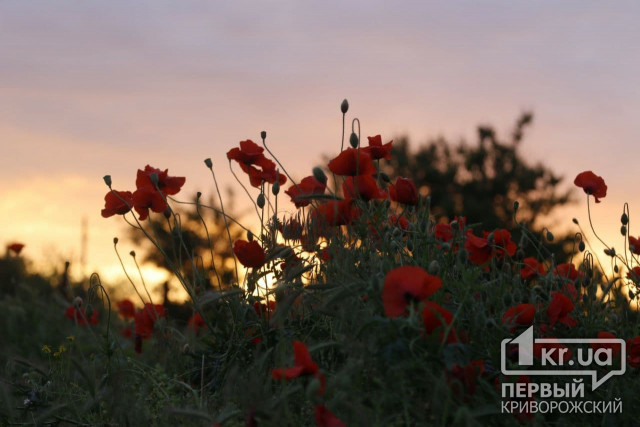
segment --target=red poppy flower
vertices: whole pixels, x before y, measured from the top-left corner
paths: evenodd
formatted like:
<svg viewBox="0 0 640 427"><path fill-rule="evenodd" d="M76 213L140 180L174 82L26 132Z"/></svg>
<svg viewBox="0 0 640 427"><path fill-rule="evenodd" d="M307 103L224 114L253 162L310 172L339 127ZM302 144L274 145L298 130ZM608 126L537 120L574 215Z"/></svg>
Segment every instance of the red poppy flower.
<svg viewBox="0 0 640 427"><path fill-rule="evenodd" d="M476 236L473 234L472 230L468 230L466 235L465 248L469 255L469 260L476 265L481 265L486 263L492 258L492 251L487 239Z"/></svg>
<svg viewBox="0 0 640 427"><path fill-rule="evenodd" d="M511 235L509 231L505 229L496 229L493 233L493 250L492 255L497 257L499 259L503 258L507 253L510 257L514 255L517 249L517 245L511 240ZM485 237L488 237L489 233L486 233Z"/></svg>
<svg viewBox="0 0 640 427"><path fill-rule="evenodd" d="M607 187L602 177L596 175L591 171L586 171L577 175L574 181L574 184L579 187L583 188L584 192L589 195L593 195L596 203L600 203L599 198L604 198L606 195Z"/></svg>
<svg viewBox="0 0 640 427"><path fill-rule="evenodd" d="M328 249L329 248L325 248L321 250L318 253L319 258L324 261L327 262L331 260L331 255Z"/></svg>
<svg viewBox="0 0 640 427"><path fill-rule="evenodd" d="M390 213L388 218L390 226L398 227L402 229L403 230L409 230L410 226L409 222L405 216L401 215L399 215L399 216L394 213Z"/></svg>
<svg viewBox="0 0 640 427"><path fill-rule="evenodd" d="M553 327L557 321L567 326L572 327L577 325L577 321L569 315L574 310L574 305L570 298L561 292L552 292L552 299L547 310L547 314L550 322L550 326Z"/></svg>
<svg viewBox="0 0 640 427"><path fill-rule="evenodd" d="M640 237L636 238L629 236L629 248L633 254L640 255Z"/></svg>
<svg viewBox="0 0 640 427"><path fill-rule="evenodd" d="M620 353L621 349L621 345L616 343L591 343L591 347L596 351L603 348L606 349L610 349L612 356L616 356ZM597 334L597 339L613 339L617 338L613 333L602 331Z"/></svg>
<svg viewBox="0 0 640 427"><path fill-rule="evenodd" d="M254 302L253 307L256 314L260 316L262 314L275 311L276 306L276 302L273 300L271 300L266 304L258 301Z"/></svg>
<svg viewBox="0 0 640 427"><path fill-rule="evenodd" d="M317 405L315 408L315 418L317 427L346 427L346 424L334 415L323 405Z"/></svg>
<svg viewBox="0 0 640 427"><path fill-rule="evenodd" d="M151 179L151 174L156 174L158 178L157 188L164 195L174 195L178 193L185 182L185 177L172 177L168 176L168 169L162 170L146 165L144 170L137 170L136 188L150 187L155 190L156 187Z"/></svg>
<svg viewBox="0 0 640 427"><path fill-rule="evenodd" d="M353 148L347 148L336 157L329 162L328 167L334 174L344 176L369 175L374 175L377 171L374 166L370 155L366 151Z"/></svg>
<svg viewBox="0 0 640 427"><path fill-rule="evenodd" d="M19 255L24 247L25 246L24 244L15 242L16 243L9 244L7 247L8 250L12 252L16 255Z"/></svg>
<svg viewBox="0 0 640 427"><path fill-rule="evenodd" d="M233 251L240 263L246 267L257 269L264 265L266 256L264 250L256 240L249 242L242 240L238 240L234 242Z"/></svg>
<svg viewBox="0 0 640 427"><path fill-rule="evenodd" d="M143 309L139 310L136 313L134 318L135 330L136 336L146 339L152 335L156 321L162 318L166 317L165 309L162 305L146 303Z"/></svg>
<svg viewBox="0 0 640 427"><path fill-rule="evenodd" d="M319 371L318 365L313 361L306 345L302 342L298 341L294 341L293 344L295 366L288 368L275 368L271 370L272 377L276 380L284 379L289 380L304 375L316 375Z"/></svg>
<svg viewBox="0 0 640 427"><path fill-rule="evenodd" d="M65 317L74 321L78 325L84 326L88 324L94 325L98 323L99 314L97 310L93 310L93 311L90 317L87 317L84 308L78 308L72 305L67 308L65 312Z"/></svg>
<svg viewBox="0 0 640 427"><path fill-rule="evenodd" d="M324 225L337 226L350 224L352 220L352 200L348 199L344 200L334 200L318 205L312 212L312 217L320 221L320 225Z"/></svg>
<svg viewBox="0 0 640 427"><path fill-rule="evenodd" d="M435 225L435 238L442 242L447 242L453 239L454 235L450 224L444 223L439 223Z"/></svg>
<svg viewBox="0 0 640 427"><path fill-rule="evenodd" d="M382 199L387 197L386 192L378 187L377 180L370 175L360 175L356 177L347 177L343 183L343 192L346 198L361 198L366 201L374 199Z"/></svg>
<svg viewBox="0 0 640 427"><path fill-rule="evenodd" d="M631 280L635 283L640 283L640 267L636 266L634 267L633 267L631 271L627 272L626 277Z"/></svg>
<svg viewBox="0 0 640 427"><path fill-rule="evenodd" d="M626 342L627 359L627 363L631 366L635 368L640 368L640 335L632 339L628 339Z"/></svg>
<svg viewBox="0 0 640 427"><path fill-rule="evenodd" d="M389 194L392 200L399 203L407 205L417 205L418 201L418 193L415 184L412 180L408 178L398 177L396 180L395 185L391 185L389 188Z"/></svg>
<svg viewBox="0 0 640 427"><path fill-rule="evenodd" d="M430 335L437 330L439 331L439 340L444 341L444 330L453 322L453 317L451 313L436 303L431 301L425 301L425 305L422 314L423 324L428 335ZM453 343L458 341L457 335L454 328L452 327L446 339L446 343Z"/></svg>
<svg viewBox="0 0 640 427"><path fill-rule="evenodd" d="M250 140L240 141L240 148L236 147L227 152L227 158L230 160L234 160L241 164L250 165L255 164L264 158L263 151L264 153L264 148L259 146Z"/></svg>
<svg viewBox="0 0 640 427"><path fill-rule="evenodd" d="M292 185L285 193L290 196L291 200L297 208L308 206L311 202L311 200L303 197L307 197L324 194L326 187L326 185L317 180L314 176L309 176L302 179L298 185Z"/></svg>
<svg viewBox="0 0 640 427"><path fill-rule="evenodd" d="M536 357L542 360L544 355L542 351L546 349L546 353L553 360L557 363L565 363L569 361L572 357L572 353L571 349L564 345L555 341L550 343L534 343L533 348L533 352ZM549 339L554 339L554 337L549 337Z"/></svg>
<svg viewBox="0 0 640 427"><path fill-rule="evenodd" d="M574 282L582 275L580 273L573 264L569 263L563 263L565 264L560 264L555 267L553 271L555 276L564 278Z"/></svg>
<svg viewBox="0 0 640 427"><path fill-rule="evenodd" d="M200 314L196 312L189 318L188 323L188 328L192 329L193 331L197 332L201 329L203 329L207 328L207 326L204 320Z"/></svg>
<svg viewBox="0 0 640 427"><path fill-rule="evenodd" d="M118 302L117 305L118 310L121 316L125 318L134 318L135 316L135 307L132 301L128 299L124 299L124 300Z"/></svg>
<svg viewBox="0 0 640 427"><path fill-rule="evenodd" d="M525 303L513 306L507 309L502 319L502 323L506 326L509 327L512 332L519 326L528 326L532 325L534 320L535 314L535 309L534 305Z"/></svg>
<svg viewBox="0 0 640 427"><path fill-rule="evenodd" d="M259 169L253 166L247 166L241 163L241 168L248 174L252 187L261 188L263 181L272 184L278 180L279 184L282 185L286 183L287 179L285 175L278 173L275 167L275 163L268 159L264 158L261 163L268 166Z"/></svg>
<svg viewBox="0 0 640 427"><path fill-rule="evenodd" d="M105 202L105 207L102 209L101 214L104 218L107 218L117 214L123 215L129 212L133 206L132 192L128 191L120 191L112 190L107 193L104 198Z"/></svg>
<svg viewBox="0 0 640 427"><path fill-rule="evenodd" d="M132 196L133 204L134 208L138 214L140 220L147 220L149 213L149 209L157 213L163 213L168 206L162 194L150 186L146 186L137 189Z"/></svg>
<svg viewBox="0 0 640 427"><path fill-rule="evenodd" d="M536 258L532 257L528 257L523 260L524 266L520 271L520 275L522 279L530 279L539 275L541 276L546 274L544 264L538 262Z"/></svg>
<svg viewBox="0 0 640 427"><path fill-rule="evenodd" d="M379 159L383 159L391 160L391 152L393 140L383 145L381 135L377 135L373 137L368 137L369 146L361 149L370 154L371 158L375 160Z"/></svg>
<svg viewBox="0 0 640 427"><path fill-rule="evenodd" d="M477 380L484 372L485 367L482 360L475 360L463 366L453 365L451 369L446 371L446 378L455 395L460 397L465 395L470 396L476 392Z"/></svg>
<svg viewBox="0 0 640 427"><path fill-rule="evenodd" d="M422 301L438 290L442 285L441 278L429 274L423 269L416 266L401 266L390 271L386 274L382 292L382 298L386 317L399 317L405 315L409 304L413 301Z"/></svg>

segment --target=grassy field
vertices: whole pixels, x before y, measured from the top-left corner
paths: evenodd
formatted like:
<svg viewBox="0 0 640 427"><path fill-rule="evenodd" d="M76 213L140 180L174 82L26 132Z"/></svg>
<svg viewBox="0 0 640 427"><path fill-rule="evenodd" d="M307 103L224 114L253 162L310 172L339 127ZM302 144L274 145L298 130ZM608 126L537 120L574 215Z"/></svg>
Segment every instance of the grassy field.
<svg viewBox="0 0 640 427"><path fill-rule="evenodd" d="M604 255L618 264L618 277L605 277L577 235L574 262L557 264L549 251L518 220L516 205L511 225L486 231L470 217L435 223L428 198L420 195L410 177L393 180L378 172L391 147L372 137L366 147L354 133L325 168L316 168L310 176L294 184L282 166L270 160L264 133L262 145L246 141L229 151L228 158L246 182L262 226L235 239L223 232L220 238L233 249L231 282L221 281L212 253L196 253L181 238L180 211L174 198L186 180L150 166L138 171L135 192L113 190L108 176L103 217L123 216L154 244L158 243L147 226L147 216L164 217L176 237L171 249L156 245L191 300L185 306L164 306L151 300L142 283L132 274L136 299L111 300L96 274L83 283L54 288L50 279L26 270L18 248L12 248L1 261L0 306L0 425L220 425L224 426L301 425L340 426L579 424L636 425L634 410L639 401L640 344L635 289L640 274L628 217L621 219L625 243L624 253ZM501 340L517 336L532 325L537 338L623 338L627 344L623 359L614 360L612 370L626 360L626 371L593 390L588 376L584 380L584 397L573 401L622 401L622 410L608 413L515 411L503 414L503 383L536 384L540 377L501 374ZM580 174L575 183L587 193L587 204L606 196L604 182L594 174ZM279 216L278 204L291 198L300 212L296 218ZM545 377L542 381L573 385L573 377ZM539 403L553 400L538 394L529 399ZM620 354L620 347L610 346L611 356ZM511 241L515 229L523 238ZM219 203L216 209L230 223ZM517 363L510 353L508 365Z"/></svg>

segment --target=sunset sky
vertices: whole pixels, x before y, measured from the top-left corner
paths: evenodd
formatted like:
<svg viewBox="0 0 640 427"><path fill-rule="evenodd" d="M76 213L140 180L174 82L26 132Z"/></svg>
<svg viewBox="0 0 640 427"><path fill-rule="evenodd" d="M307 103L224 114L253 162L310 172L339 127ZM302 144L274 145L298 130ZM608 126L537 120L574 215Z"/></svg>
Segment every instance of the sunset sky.
<svg viewBox="0 0 640 427"><path fill-rule="evenodd" d="M116 190L133 190L136 170L148 164L188 178L181 197L188 200L198 189L209 196L213 186L202 159L212 156L219 180L232 186L224 153L243 139L259 140L259 132L266 129L271 147L295 177L304 177L325 155L339 151L341 126L340 101L350 99L349 117L360 117L363 136L381 134L385 141L406 134L415 144L440 135L454 141L473 138L477 124L494 124L499 132L508 132L519 112L533 110L535 121L522 149L531 162L542 162L563 175L568 189L577 173L590 169L604 178L610 188L607 197L593 211L596 225L614 246L621 248L618 230L623 201L640 208L637 184L640 153L640 31L638 2L566 1L443 1L439 2L339 1L310 2L304 1L111 1L107 2L10 0L0 2L0 243L25 242L25 255L42 265L57 265L70 258L77 269L82 217L89 223L88 269L102 271L107 281L116 282L119 269L112 245L113 236L125 237L122 218L103 219L100 214L106 189L101 176L111 173ZM586 223L586 202L581 196L579 204L562 213L558 228L569 227L574 216ZM161 279L149 271L150 281Z"/></svg>

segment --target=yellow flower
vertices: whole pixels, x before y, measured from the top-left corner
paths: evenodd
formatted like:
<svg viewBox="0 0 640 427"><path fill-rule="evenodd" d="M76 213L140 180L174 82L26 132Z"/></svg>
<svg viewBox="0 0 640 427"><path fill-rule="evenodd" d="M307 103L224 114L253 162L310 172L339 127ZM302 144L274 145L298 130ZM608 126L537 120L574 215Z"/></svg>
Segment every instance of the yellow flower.
<svg viewBox="0 0 640 427"><path fill-rule="evenodd" d="M51 349L48 345L43 345L42 350L43 353L50 354L52 350Z"/></svg>
<svg viewBox="0 0 640 427"><path fill-rule="evenodd" d="M67 336L66 339L71 342L73 342L75 340L75 336L71 335L72 336Z"/></svg>

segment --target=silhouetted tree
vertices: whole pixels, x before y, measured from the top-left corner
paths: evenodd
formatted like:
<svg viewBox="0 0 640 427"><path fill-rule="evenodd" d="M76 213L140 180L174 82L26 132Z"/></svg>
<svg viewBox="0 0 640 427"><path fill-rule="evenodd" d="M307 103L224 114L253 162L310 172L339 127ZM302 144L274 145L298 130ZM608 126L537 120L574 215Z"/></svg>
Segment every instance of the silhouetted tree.
<svg viewBox="0 0 640 427"><path fill-rule="evenodd" d="M541 163L533 165L523 158L519 150L526 129L532 122L534 116L530 113L524 113L518 119L510 138L506 141L499 138L491 126L479 126L477 133L478 142L474 145L469 145L464 141L454 146L442 138L432 140L415 151L411 151L407 138L401 138L393 143L392 159L383 169L388 175L410 177L414 180L421 193L431 197L432 212L438 220L450 219L457 215L466 216L471 223L480 222L485 230L500 228L514 229L513 206L515 201L519 201L518 220L527 223L530 230L540 236L542 227L539 220L550 214L553 209L573 201L570 190L562 192L557 188L563 179ZM549 247L557 256L556 260L565 259L571 248L569 236L557 237Z"/></svg>

